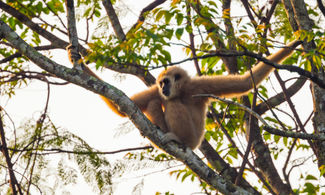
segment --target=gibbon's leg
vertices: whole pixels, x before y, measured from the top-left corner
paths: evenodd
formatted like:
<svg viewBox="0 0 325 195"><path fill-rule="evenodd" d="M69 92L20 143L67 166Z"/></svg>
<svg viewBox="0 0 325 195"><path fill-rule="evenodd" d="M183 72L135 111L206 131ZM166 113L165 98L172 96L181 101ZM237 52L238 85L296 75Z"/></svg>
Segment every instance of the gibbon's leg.
<svg viewBox="0 0 325 195"><path fill-rule="evenodd" d="M166 136L164 141L168 141L173 140L184 144L192 149L194 149L201 143L197 143L200 141L200 137L198 137L196 132L195 130L195 126L192 119L191 114L184 104L183 104L178 100L169 100L166 102L165 109L165 118L169 132L164 136Z"/></svg>
<svg viewBox="0 0 325 195"><path fill-rule="evenodd" d="M164 113L162 109L162 103L160 99L154 99L149 102L146 110L145 113L150 121L157 126L164 132L168 132L168 129L165 120Z"/></svg>

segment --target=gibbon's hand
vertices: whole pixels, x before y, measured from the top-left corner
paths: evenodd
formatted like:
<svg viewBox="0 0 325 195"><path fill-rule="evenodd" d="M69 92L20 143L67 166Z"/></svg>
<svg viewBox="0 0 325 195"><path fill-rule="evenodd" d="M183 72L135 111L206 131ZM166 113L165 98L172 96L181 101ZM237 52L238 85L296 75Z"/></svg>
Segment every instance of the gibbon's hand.
<svg viewBox="0 0 325 195"><path fill-rule="evenodd" d="M77 59L77 61L81 59L81 56L72 44L69 44L66 48L66 49L68 53L68 57L70 62L75 66L75 62Z"/></svg>

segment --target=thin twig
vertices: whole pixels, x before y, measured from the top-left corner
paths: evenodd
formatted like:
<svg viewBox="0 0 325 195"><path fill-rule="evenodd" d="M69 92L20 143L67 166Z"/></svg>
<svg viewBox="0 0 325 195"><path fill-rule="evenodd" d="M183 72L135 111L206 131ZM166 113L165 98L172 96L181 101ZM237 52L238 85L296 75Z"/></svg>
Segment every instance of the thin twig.
<svg viewBox="0 0 325 195"><path fill-rule="evenodd" d="M47 155L61 153L73 154L84 155L94 154L105 155L115 154L124 152L128 152L132 151L141 150L151 149L154 147L150 146L146 146L142 147L139 147L122 149L114 151L100 152L102 151L76 151L63 149L59 148L45 149L40 150L32 148L28 149L19 150L19 149L12 148L8 148L8 150L10 150L14 152L25 152L36 151L41 152L43 153L38 153L38 155Z"/></svg>
<svg viewBox="0 0 325 195"><path fill-rule="evenodd" d="M0 136L1 140L0 149L3 154L5 158L6 163L8 167L8 170L10 179L10 183L12 191L13 194L15 195L19 192L19 194L23 194L21 190L20 184L18 182L16 178L10 156L8 150L5 135L5 133L2 120L2 116L0 114ZM17 191L18 189L18 192Z"/></svg>

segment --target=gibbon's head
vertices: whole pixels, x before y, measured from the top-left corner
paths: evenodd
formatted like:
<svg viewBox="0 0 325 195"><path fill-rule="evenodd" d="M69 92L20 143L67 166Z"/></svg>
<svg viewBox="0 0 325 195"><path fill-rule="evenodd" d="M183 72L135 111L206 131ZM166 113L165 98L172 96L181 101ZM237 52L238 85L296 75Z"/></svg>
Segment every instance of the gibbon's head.
<svg viewBox="0 0 325 195"><path fill-rule="evenodd" d="M171 67L159 74L156 82L159 89L159 92L161 96L162 97L166 100L167 100L179 97L182 92L182 88L185 84L185 83L189 81L190 77L188 75L186 71L181 68L177 67Z"/></svg>

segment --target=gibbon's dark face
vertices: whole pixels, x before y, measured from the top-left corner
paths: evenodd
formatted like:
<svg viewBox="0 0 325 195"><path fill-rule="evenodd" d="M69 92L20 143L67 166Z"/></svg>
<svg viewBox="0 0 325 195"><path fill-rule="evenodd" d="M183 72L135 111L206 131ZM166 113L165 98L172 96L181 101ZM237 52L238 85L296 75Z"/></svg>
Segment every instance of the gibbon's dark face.
<svg viewBox="0 0 325 195"><path fill-rule="evenodd" d="M170 94L170 92L171 82L169 78L165 78L161 81L160 82L160 87L162 88L162 92L164 96L168 97Z"/></svg>
<svg viewBox="0 0 325 195"><path fill-rule="evenodd" d="M157 80L157 84L159 87L159 92L162 97L167 100L172 99L178 97L181 93L182 86L183 86L186 81L188 81L189 78L187 74L183 69L176 67L171 67L164 71L160 74Z"/></svg>

